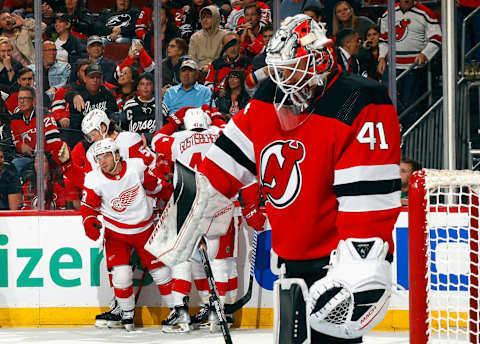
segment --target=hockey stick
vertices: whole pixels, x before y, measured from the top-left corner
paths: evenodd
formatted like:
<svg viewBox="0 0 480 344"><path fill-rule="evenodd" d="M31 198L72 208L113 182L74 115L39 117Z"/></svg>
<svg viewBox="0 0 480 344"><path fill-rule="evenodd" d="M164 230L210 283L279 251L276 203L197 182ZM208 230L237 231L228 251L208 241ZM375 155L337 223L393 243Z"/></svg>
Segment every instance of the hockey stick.
<svg viewBox="0 0 480 344"><path fill-rule="evenodd" d="M137 290L135 296L135 304L136 304L138 300L142 289L147 275L148 269L144 268L140 281L139 286L138 284Z"/></svg>
<svg viewBox="0 0 480 344"><path fill-rule="evenodd" d="M247 291L245 295L238 300L232 304L225 305L225 314L233 314L245 305L251 299L254 279L254 275L256 258L257 240L258 236L258 231L254 230L254 234L252 244L250 260L250 270L249 283Z"/></svg>
<svg viewBox="0 0 480 344"><path fill-rule="evenodd" d="M222 307L221 301L219 298L218 293L212 271L206 250L202 244L199 245L199 250L205 272L207 279L210 291L210 303L214 306L217 316L219 320L223 336L226 344L233 344L230 334L228 326Z"/></svg>

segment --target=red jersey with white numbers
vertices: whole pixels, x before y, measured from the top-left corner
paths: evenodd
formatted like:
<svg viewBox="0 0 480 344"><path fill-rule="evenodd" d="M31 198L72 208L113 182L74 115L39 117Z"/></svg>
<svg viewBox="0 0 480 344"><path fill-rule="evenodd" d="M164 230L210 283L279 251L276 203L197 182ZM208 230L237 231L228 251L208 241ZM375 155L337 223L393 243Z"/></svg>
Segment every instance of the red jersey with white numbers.
<svg viewBox="0 0 480 344"><path fill-rule="evenodd" d="M380 237L389 243L391 254L393 250L392 230L400 209L400 133L398 117L385 88L375 81L345 73L337 73L330 78L324 95L315 99L305 112L312 114L301 125L290 131L282 131L273 103L276 87L271 80L264 81L247 107L234 116L210 150L199 169L217 190L227 197L233 197L242 186L258 181L266 204L266 210L272 229L272 247L280 257L292 260L309 260L328 256L341 239L355 237L359 238Z"/></svg>
<svg viewBox="0 0 480 344"><path fill-rule="evenodd" d="M150 228L153 224L153 219L154 215L153 211L152 202L147 199L147 191L151 193L157 193L161 191L162 187L161 180L154 176L152 172L146 167L141 159L129 159L119 162L123 165L121 174L114 176L104 173L99 167L86 174L84 183L84 187L81 206L82 208L82 214L91 211L102 213L107 228L119 233L126 234L135 234L140 233Z"/></svg>

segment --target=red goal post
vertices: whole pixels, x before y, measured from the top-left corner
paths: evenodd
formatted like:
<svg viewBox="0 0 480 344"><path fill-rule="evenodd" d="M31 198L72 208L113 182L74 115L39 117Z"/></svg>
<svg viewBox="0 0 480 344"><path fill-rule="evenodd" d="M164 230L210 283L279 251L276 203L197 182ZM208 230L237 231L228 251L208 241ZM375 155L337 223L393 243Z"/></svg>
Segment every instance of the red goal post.
<svg viewBox="0 0 480 344"><path fill-rule="evenodd" d="M410 344L438 343L480 343L479 327L478 274L478 241L480 178L480 172L468 171L422 170L412 174L408 195L409 201L409 280Z"/></svg>

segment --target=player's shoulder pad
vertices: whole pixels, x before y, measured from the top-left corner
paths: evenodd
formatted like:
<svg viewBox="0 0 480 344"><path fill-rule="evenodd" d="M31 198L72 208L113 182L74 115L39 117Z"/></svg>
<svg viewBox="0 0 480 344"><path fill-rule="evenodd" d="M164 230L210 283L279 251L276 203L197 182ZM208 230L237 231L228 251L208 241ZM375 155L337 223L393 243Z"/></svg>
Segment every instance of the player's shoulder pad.
<svg viewBox="0 0 480 344"><path fill-rule="evenodd" d="M342 73L329 89L312 106L311 110L313 114L334 118L348 125L352 125L356 118L366 106L371 104L378 105L391 105L392 103L387 91L386 87L374 80L349 73Z"/></svg>
<svg viewBox="0 0 480 344"><path fill-rule="evenodd" d="M143 174L143 173L147 167L144 162L143 159L139 158L128 158L130 159L126 159L125 161L127 165L127 171L130 167L139 173Z"/></svg>
<svg viewBox="0 0 480 344"><path fill-rule="evenodd" d="M94 189L96 185L98 185L101 179L102 175L102 173L100 167L96 167L98 168L95 168L91 171L85 174L84 183L84 187L86 187L90 189Z"/></svg>

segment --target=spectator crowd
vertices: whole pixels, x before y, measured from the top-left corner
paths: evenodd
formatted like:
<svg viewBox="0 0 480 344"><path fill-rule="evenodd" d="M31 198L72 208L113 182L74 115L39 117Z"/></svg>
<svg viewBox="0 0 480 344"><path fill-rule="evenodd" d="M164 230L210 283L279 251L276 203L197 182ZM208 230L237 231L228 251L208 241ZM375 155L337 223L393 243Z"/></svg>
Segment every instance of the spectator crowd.
<svg viewBox="0 0 480 344"><path fill-rule="evenodd" d="M113 0L110 8L98 8L110 2L75 0L45 0L42 6L43 95L45 146L46 155L45 174L47 208L54 209L74 208L76 203L69 196L68 189L58 172L56 153L63 141L73 150L80 142L86 151L90 147L81 130L82 119L93 109L103 110L117 124L117 129L139 133L148 147L156 130L154 88L160 86L163 97L161 112L164 118L186 107L214 106L227 121L246 106L262 78L268 77L268 67L265 61L266 47L273 35L272 1L236 0L162 0L160 29L163 60L161 64L163 79L161 85L155 85L153 72L158 62L154 60L153 4L147 0ZM37 168L35 104L35 53L33 8L32 1L3 0L0 17L0 209L35 209L36 181L32 176ZM303 13L326 25L328 35L334 39L340 68L347 73L353 73L382 82L387 82L388 31L386 6L370 10L368 1L282 0L280 11L281 18ZM406 108L418 98L426 75L424 65L435 57L441 45L441 30L437 16L439 3L432 1L399 0L396 6L397 74L415 64L412 74L399 84L400 107ZM465 16L477 5L476 1L459 0L460 12ZM419 117L421 109L417 108L401 121L405 129ZM477 40L479 30L475 29L468 37Z"/></svg>

